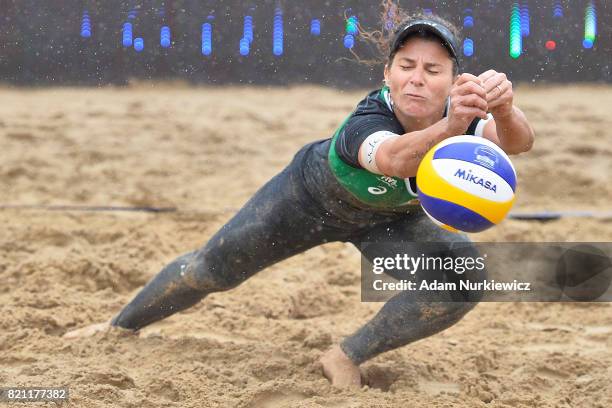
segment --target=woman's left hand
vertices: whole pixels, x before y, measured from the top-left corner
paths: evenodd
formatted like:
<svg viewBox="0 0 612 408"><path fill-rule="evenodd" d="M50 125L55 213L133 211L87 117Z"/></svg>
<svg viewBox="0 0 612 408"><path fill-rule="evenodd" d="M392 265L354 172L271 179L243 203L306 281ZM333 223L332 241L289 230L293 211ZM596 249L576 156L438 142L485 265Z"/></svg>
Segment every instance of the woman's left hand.
<svg viewBox="0 0 612 408"><path fill-rule="evenodd" d="M513 89L512 82L508 80L506 74L498 72L494 70L489 70L479 75L479 77L483 83L486 94L486 99L488 104L488 108L494 117L501 118L507 116L513 112Z"/></svg>

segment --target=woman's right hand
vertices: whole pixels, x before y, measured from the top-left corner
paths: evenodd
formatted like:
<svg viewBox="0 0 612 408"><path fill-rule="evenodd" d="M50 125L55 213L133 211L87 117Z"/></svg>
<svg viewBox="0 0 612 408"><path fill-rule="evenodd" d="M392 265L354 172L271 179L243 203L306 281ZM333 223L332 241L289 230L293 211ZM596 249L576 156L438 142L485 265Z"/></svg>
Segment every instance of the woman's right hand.
<svg viewBox="0 0 612 408"><path fill-rule="evenodd" d="M89 337L101 332L108 332L112 330L119 330L129 332L136 334L138 332L131 331L113 326L111 326L111 320L103 322L90 325L77 329L67 332L63 336L63 338L69 339Z"/></svg>
<svg viewBox="0 0 612 408"><path fill-rule="evenodd" d="M463 73L458 78L453 85L450 94L450 106L447 118L447 131L449 135L454 136L464 134L473 120L478 117L486 121L488 107L485 90L481 79L469 73Z"/></svg>

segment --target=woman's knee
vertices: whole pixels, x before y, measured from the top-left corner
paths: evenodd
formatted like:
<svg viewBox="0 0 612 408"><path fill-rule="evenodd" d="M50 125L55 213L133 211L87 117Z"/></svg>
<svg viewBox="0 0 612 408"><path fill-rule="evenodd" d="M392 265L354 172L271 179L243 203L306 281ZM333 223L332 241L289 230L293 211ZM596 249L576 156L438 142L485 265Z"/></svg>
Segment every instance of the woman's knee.
<svg viewBox="0 0 612 408"><path fill-rule="evenodd" d="M240 274L232 271L232 262L231 257L222 257L205 247L193 252L193 255L186 266L183 275L187 284L196 289L207 292L227 291L239 285L242 281Z"/></svg>

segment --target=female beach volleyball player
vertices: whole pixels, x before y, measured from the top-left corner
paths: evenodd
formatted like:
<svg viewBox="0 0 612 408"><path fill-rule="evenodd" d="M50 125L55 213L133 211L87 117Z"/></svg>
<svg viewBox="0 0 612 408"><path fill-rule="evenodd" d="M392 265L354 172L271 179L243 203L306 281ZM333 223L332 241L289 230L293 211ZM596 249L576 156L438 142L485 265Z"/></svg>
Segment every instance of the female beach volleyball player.
<svg viewBox="0 0 612 408"><path fill-rule="evenodd" d="M489 70L477 76L467 73L459 74L458 37L456 28L438 16L424 15L405 17L397 14L397 29L388 37L375 37L385 44L384 86L366 96L331 138L310 143L299 150L289 165L260 189L202 248L181 256L166 266L110 321L75 330L66 334L67 338L86 336L112 328L136 330L197 304L210 293L230 290L268 266L321 244L334 241L350 242L371 258L361 243L380 243L400 241L449 243L451 250L454 243L470 244L467 236L444 231L429 220L416 201L415 175L421 159L432 146L451 136L468 134L489 139L511 154L529 151L535 136L523 113L514 105L512 84L504 74ZM324 375L336 386L360 386L359 364L379 354L440 332L460 320L477 302L472 297L459 301L442 292L424 299L415 291L403 291L391 298L369 322L325 353L320 360Z"/></svg>

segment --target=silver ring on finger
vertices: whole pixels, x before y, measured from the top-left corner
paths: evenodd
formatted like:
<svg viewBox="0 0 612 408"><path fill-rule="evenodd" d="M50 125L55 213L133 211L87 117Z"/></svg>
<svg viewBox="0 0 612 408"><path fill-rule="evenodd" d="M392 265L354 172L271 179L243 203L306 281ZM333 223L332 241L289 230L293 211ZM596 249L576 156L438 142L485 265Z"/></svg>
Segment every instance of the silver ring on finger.
<svg viewBox="0 0 612 408"><path fill-rule="evenodd" d="M499 90L500 94L503 93L502 88L498 85L495 87Z"/></svg>

